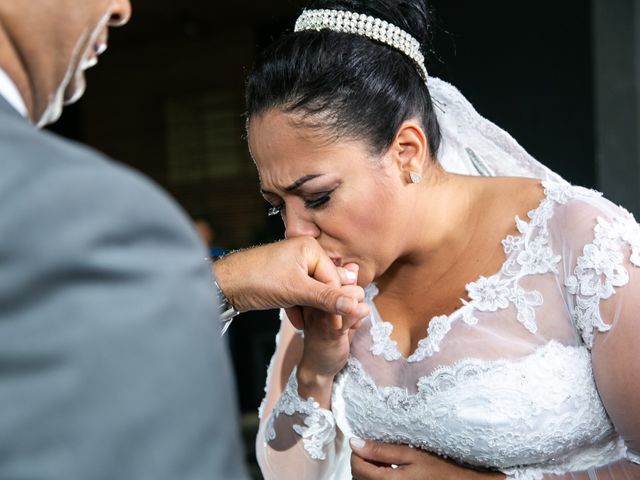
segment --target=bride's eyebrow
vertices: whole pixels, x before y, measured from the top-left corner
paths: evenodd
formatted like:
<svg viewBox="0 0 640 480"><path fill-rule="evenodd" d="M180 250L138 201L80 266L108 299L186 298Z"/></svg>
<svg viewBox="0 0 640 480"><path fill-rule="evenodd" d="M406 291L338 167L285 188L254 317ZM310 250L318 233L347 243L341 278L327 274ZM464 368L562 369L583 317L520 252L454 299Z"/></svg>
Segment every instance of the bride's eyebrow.
<svg viewBox="0 0 640 480"><path fill-rule="evenodd" d="M290 192L299 188L307 182L324 175L320 174L309 174L311 175L306 175L300 178L285 188L285 192ZM265 189L260 188L261 194L265 195L277 195Z"/></svg>
<svg viewBox="0 0 640 480"><path fill-rule="evenodd" d="M290 185L285 188L285 191L289 192L297 189L307 182L314 179L319 177L323 175L319 174L309 174L311 175L306 175L297 180Z"/></svg>

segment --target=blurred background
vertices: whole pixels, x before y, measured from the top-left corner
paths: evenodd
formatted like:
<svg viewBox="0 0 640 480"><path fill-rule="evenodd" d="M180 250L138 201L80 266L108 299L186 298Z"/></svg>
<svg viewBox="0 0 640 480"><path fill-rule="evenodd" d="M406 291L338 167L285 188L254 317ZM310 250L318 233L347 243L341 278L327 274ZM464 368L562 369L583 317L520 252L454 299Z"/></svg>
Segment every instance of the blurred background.
<svg viewBox="0 0 640 480"><path fill-rule="evenodd" d="M195 220L217 255L224 251L282 238L280 219L266 218L267 207L258 192L258 180L244 140L243 93L245 79L257 52L282 32L291 29L304 1L288 0L219 2L210 0L133 0L133 17L130 25L113 32L109 50L88 76L88 90L81 102L67 109L60 122L51 128L64 136L84 142L148 175L172 194ZM530 2L459 0L433 0L435 23L432 51L426 63L430 73L456 85L482 114L510 132L531 154L572 182L600 190L638 215L640 211L640 144L637 136L640 104L639 57L640 0L575 0ZM235 368L248 462L253 463L253 444L257 422L256 410L262 398L266 367L274 348L274 336L278 326L276 311L239 316L227 337Z"/></svg>

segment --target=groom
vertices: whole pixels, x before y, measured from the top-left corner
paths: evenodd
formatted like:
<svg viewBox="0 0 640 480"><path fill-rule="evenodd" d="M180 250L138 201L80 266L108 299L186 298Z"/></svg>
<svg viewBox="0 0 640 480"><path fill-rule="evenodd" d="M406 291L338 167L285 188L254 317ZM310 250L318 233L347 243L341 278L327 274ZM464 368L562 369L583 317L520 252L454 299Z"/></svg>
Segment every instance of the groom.
<svg viewBox="0 0 640 480"><path fill-rule="evenodd" d="M142 177L88 149L35 129L59 118L64 104L78 100L85 88L84 71L97 63L98 55L106 49L108 28L126 24L131 14L130 0L0 0L0 478L70 480L230 480L244 478L229 364L222 348L213 282L202 246L186 217L165 194ZM313 239L289 240L232 255L217 265L216 275L223 294L240 310L307 305L349 315L363 315L362 290L354 286L341 287L340 274Z"/></svg>

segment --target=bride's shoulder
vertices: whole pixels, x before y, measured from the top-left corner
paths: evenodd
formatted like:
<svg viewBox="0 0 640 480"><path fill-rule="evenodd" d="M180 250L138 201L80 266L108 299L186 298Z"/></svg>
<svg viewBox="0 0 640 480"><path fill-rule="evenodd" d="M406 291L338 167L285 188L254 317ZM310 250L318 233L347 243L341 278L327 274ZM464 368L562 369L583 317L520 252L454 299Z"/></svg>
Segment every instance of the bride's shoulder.
<svg viewBox="0 0 640 480"><path fill-rule="evenodd" d="M578 242L577 246L581 246L585 241L590 242L594 241L601 237L628 239L636 239L633 241L640 241L640 227L631 213L622 206L616 204L605 197L598 191L568 184L569 183L544 182L545 194L548 203L553 205L555 212L550 220L549 231L568 240L572 239Z"/></svg>
<svg viewBox="0 0 640 480"><path fill-rule="evenodd" d="M557 211L561 213L564 217L564 221L574 221L578 222L587 220L591 220L599 216L603 216L607 218L623 215L630 215L624 207L615 204L603 196L601 192L591 189L579 186L573 185L567 182L547 181L543 181L541 184L544 190L544 195L547 202L554 205Z"/></svg>
<svg viewBox="0 0 640 480"><path fill-rule="evenodd" d="M521 201L525 202L528 200L543 196L543 188L541 180L533 178L523 177L497 176L493 177L472 177L479 187L488 197L496 198L507 197L511 199L511 204L514 201Z"/></svg>
<svg viewBox="0 0 640 480"><path fill-rule="evenodd" d="M544 188L540 180L531 178L517 177L499 177L478 177L477 181L481 191L479 209L488 213L495 212L499 218L507 216L511 220L514 215L526 216L527 212L537 207L543 199L545 195Z"/></svg>

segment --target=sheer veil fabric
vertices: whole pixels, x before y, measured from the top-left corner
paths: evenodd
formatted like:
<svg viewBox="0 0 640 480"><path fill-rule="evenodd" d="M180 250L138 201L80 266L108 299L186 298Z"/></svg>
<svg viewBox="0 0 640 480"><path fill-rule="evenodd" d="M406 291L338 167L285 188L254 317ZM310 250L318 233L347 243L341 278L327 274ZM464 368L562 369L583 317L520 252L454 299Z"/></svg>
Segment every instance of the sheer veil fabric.
<svg viewBox="0 0 640 480"><path fill-rule="evenodd" d="M518 176L565 182L560 176L536 160L507 132L481 116L457 88L439 78L431 77L428 81L428 88L435 106L442 135L442 141L438 154L438 161L446 171L459 174L491 176Z"/></svg>
<svg viewBox="0 0 640 480"><path fill-rule="evenodd" d="M456 88L437 78L429 78L428 85L438 113L443 139L437 158L446 170L459 174L532 177L542 180L545 196L525 219L514 218L518 233L503 239L505 262L494 275L471 280L466 286L468 297L453 314L433 317L416 351L404 358L392 339L393 319L382 319L375 307L376 285L369 285L366 298L373 310L354 337L348 363L335 379L331 411L322 409L310 399L300 399L289 352L301 349L301 339L284 316L268 376L256 451L265 479L350 479L348 438L352 436L392 443L407 444L449 457L469 466L503 471L508 478L523 480L550 478L614 480L640 477L640 382L634 381L640 368L639 356L634 353L640 339L640 228L631 214L603 198L598 192L573 186L530 156L508 133L480 116Z"/></svg>

